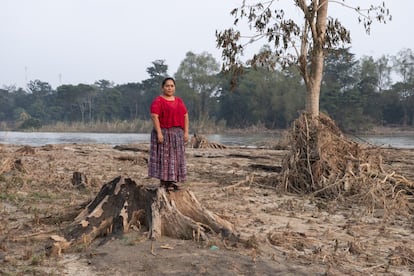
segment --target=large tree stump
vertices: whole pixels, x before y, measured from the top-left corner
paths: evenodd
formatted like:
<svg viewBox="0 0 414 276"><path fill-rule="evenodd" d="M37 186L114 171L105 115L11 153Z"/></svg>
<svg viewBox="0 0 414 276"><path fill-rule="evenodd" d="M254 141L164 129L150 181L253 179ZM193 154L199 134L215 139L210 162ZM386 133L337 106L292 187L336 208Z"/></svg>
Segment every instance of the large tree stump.
<svg viewBox="0 0 414 276"><path fill-rule="evenodd" d="M233 224L201 206L192 192L185 189L167 192L164 188L156 186L147 186L139 185L131 179L120 176L103 185L95 199L86 206L65 231L65 239L72 245L78 243L90 243L97 237L109 235L118 235L128 232L132 227L137 227L147 233L150 239L159 239L162 235L180 239L208 240L208 236L221 234L223 238L238 239Z"/></svg>

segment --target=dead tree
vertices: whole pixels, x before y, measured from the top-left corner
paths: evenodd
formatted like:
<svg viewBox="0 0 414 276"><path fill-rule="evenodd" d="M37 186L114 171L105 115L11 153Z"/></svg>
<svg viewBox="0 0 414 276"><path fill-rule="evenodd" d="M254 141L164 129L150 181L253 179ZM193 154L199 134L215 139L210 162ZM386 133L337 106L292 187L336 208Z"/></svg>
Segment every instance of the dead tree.
<svg viewBox="0 0 414 276"><path fill-rule="evenodd" d="M68 227L64 234L64 239L60 239L51 247L58 247L64 244L66 248L78 243L91 243L95 238L111 235L121 235L128 232L132 228L137 228L148 233L148 238L156 240L163 236L181 239L208 240L210 235L233 240L239 238L232 223L204 208L198 201L192 192L186 189L175 191L168 191L157 186L148 186L140 185L131 179L119 176L104 185L93 201L86 206ZM60 252L59 248L50 250Z"/></svg>

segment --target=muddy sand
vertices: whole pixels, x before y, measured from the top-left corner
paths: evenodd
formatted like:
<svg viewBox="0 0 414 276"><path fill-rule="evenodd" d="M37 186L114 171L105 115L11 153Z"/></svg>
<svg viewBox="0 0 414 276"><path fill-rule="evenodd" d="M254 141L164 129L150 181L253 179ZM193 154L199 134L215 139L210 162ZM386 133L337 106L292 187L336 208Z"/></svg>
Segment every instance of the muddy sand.
<svg viewBox="0 0 414 276"><path fill-rule="evenodd" d="M387 210L381 209L370 210L365 207L343 201L331 201L286 193L279 187L280 169L286 150L238 148L216 149L187 149L188 177L186 188L191 190L203 206L233 223L240 234L248 243L223 242L219 239L207 242L174 239L165 237L157 241L150 241L142 231L133 229L123 236L98 238L90 245L73 249L55 257L46 256L45 246L52 235L59 235L88 202L93 200L102 185L120 175L146 185L155 184L159 181L147 177L148 144L131 145L136 151L121 151L109 145L59 144L32 148L15 145L0 145L0 275L410 275L414 274L414 223L412 215L387 215ZM384 164L410 180L414 180L414 149L384 149ZM74 172L81 172L88 178L85 187L74 186L71 180Z"/></svg>

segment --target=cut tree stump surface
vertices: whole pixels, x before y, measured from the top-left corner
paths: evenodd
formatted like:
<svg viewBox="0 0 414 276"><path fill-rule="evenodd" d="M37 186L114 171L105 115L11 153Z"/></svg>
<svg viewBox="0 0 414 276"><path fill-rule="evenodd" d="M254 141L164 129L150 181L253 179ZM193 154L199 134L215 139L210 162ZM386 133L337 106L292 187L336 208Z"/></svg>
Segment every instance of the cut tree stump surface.
<svg viewBox="0 0 414 276"><path fill-rule="evenodd" d="M234 227L231 223L203 207L191 191L184 189L176 191L167 191L163 188L154 185L150 186L139 185L132 179L119 176L103 185L100 191L92 202L90 202L68 227L65 233L66 240L72 243L89 243L98 237L110 235L121 235L128 232L132 228L138 228L148 232L148 238L156 240L163 236L180 239L208 240L209 235L215 236L220 235L224 239L238 239Z"/></svg>

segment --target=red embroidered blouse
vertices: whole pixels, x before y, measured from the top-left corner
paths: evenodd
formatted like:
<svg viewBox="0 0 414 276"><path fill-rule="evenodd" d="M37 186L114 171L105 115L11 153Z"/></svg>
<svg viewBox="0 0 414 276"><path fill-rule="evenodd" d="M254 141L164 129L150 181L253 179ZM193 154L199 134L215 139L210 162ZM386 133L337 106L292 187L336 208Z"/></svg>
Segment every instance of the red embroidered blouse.
<svg viewBox="0 0 414 276"><path fill-rule="evenodd" d="M188 112L186 107L182 99L175 96L175 100L170 101L166 99L161 96L157 96L153 101L150 107L151 114L157 114L159 117L160 127L163 128L180 127L184 129L185 123L184 116Z"/></svg>

